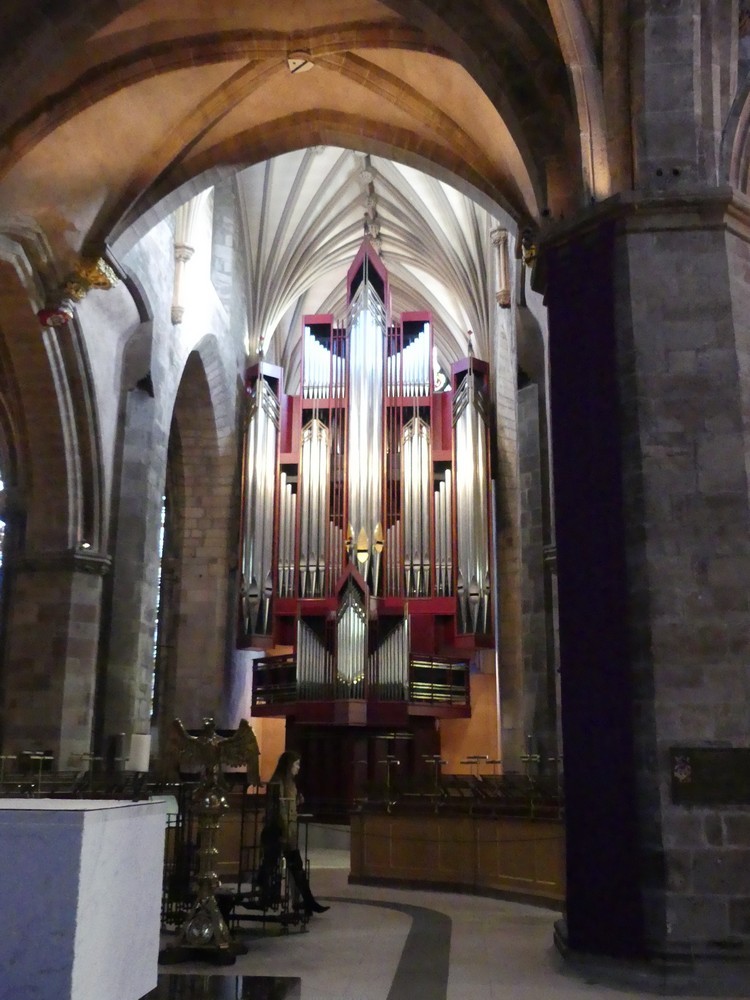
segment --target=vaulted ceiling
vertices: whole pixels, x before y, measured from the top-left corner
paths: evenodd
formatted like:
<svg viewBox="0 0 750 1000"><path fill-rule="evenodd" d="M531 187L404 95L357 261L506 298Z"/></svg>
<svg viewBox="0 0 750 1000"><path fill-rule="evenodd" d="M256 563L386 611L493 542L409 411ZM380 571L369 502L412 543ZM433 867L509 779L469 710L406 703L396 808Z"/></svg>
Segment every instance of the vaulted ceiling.
<svg viewBox="0 0 750 1000"><path fill-rule="evenodd" d="M417 170L387 160L333 147L317 147L272 159L242 172L237 178L247 260L248 323L251 346L280 362L292 375L298 368L301 322L305 314L326 312L343 319L345 308L345 274L366 233L372 240L389 271L393 312L431 310L440 358L445 366L467 353L467 332L471 329L477 354L487 357L493 305L491 228L499 223L476 203L453 188Z"/></svg>
<svg viewBox="0 0 750 1000"><path fill-rule="evenodd" d="M547 205L551 165L567 157L576 162L570 85L547 4L541 0L447 4L366 0L254 0L238 3L233 0L60 0L56 3L4 3L0 62L7 85L1 98L0 213L37 213L43 202L52 245L62 248L99 240L114 242L140 214L190 179L212 169L249 165L288 150L314 145L335 145L365 150L449 177L487 203L503 207L520 219L534 217ZM300 57L312 68L300 71Z"/></svg>
<svg viewBox="0 0 750 1000"><path fill-rule="evenodd" d="M426 305L437 310L439 335L446 358L463 352L466 329L487 336L486 261L478 249L491 217L526 226L581 199L581 146L575 99L558 34L562 7L581 12L587 0L472 0L274 0L58 0L54 3L9 1L0 10L0 67L7 82L0 99L0 230L38 229L49 248L50 267L62 275L80 253L108 251L120 258L149 227L199 190L242 170L249 234L262 218L265 236L250 265L250 333L271 338L316 299L337 309L336 292L323 273L323 261L343 260L361 237L368 195L375 200L383 250L401 309ZM362 186L366 154L374 179ZM269 276L268 267L285 262L286 269Z"/></svg>

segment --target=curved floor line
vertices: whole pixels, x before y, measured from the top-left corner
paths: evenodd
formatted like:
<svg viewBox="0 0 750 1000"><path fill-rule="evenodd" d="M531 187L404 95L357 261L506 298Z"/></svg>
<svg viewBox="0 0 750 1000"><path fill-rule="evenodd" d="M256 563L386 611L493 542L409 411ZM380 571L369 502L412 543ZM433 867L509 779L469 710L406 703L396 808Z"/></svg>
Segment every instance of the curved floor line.
<svg viewBox="0 0 750 1000"><path fill-rule="evenodd" d="M412 923L404 945L387 1000L413 1000L417 997L421 1000L446 1000L449 974L452 921L450 917L436 910L424 907L373 899L325 896L327 901L387 908L401 912L411 917Z"/></svg>

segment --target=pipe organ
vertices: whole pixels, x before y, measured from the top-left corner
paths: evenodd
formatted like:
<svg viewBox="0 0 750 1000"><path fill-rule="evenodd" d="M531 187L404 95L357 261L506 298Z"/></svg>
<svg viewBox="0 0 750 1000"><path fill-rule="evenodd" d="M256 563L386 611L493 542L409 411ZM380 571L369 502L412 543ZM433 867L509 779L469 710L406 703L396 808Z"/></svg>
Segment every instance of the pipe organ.
<svg viewBox="0 0 750 1000"><path fill-rule="evenodd" d="M475 648L493 643L488 378L488 365L469 356L454 365L446 388L436 389L432 326L428 312L390 316L387 271L366 239L347 275L347 317L343 323L326 314L304 317L300 394L285 395L282 370L261 361L248 372L240 591L239 644L268 651L256 664L253 714L279 715L323 724L396 725L408 728L411 716L468 715L468 663Z"/></svg>

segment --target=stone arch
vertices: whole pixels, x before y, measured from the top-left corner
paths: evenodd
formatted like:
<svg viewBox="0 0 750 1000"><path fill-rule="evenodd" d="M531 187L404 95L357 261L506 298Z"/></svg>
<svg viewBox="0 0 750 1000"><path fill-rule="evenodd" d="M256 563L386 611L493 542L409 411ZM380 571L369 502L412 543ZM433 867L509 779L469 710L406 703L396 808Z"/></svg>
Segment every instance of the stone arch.
<svg viewBox="0 0 750 1000"><path fill-rule="evenodd" d="M205 716L223 717L222 695L227 657L227 622L232 620L231 605L237 541L233 527L237 510L237 471L233 384L224 371L214 339L206 337L188 356L175 400L169 438L167 478L172 526L172 563L173 581L168 597L173 606L162 609L171 626L170 632L171 649L166 660L163 681L164 699L158 723L161 735L174 717L179 717L188 725L195 725Z"/></svg>
<svg viewBox="0 0 750 1000"><path fill-rule="evenodd" d="M79 328L73 322L62 327L40 331L28 290L19 279L20 266L33 270L24 250L7 240L0 249L0 336L2 340L4 409L15 455L19 489L23 489L23 503L27 513L27 544L29 551L73 552L81 546L100 552L103 543L101 507L102 475L96 415L85 348Z"/></svg>
<svg viewBox="0 0 750 1000"><path fill-rule="evenodd" d="M605 110L601 74L595 48L595 40L589 24L578 0L549 0L549 7L570 77L575 98L580 140L582 178L585 196L598 200L605 198L611 193L611 179L608 154Z"/></svg>
<svg viewBox="0 0 750 1000"><path fill-rule="evenodd" d="M500 206L509 203L515 217L559 213L579 202L585 187L604 192L606 147L601 138L600 86L583 15L574 0L558 1L563 25L573 28L557 31L548 3L525 4L512 0L491 6L475 0L459 8L410 0L389 0L372 25L363 25L351 37L328 26L310 34L319 64L361 84L391 105L391 122L405 109L418 123L414 135L376 135L376 123L362 129L354 122L332 129L347 136L346 144L362 147L358 134L364 131L367 149L389 155L400 148L409 158L431 161ZM8 132L6 168L19 160L38 137L112 91L179 66L182 58L197 66L245 58L247 65L205 97L196 113L179 124L121 180L121 190L112 194L92 227L90 217L82 240L97 244L110 233L117 239L137 216L190 177L221 162L193 164L192 154L227 113L252 92L254 75L260 79L283 70L289 42L308 39L297 31L257 33L236 25L216 34L161 37L151 44L146 29L95 33L134 5L91 1L75 8L65 2L28 36L30 49L38 53L53 24L61 40L72 39L77 28L87 50L73 48L55 89L15 113L9 105L5 110ZM355 54L370 47L438 54L461 67L492 104L507 128L511 163L488 172L480 140L472 150L440 133L441 101L438 94L421 111L407 85ZM211 148L216 157L226 153L234 163L245 137L225 151L221 142ZM512 175L529 174L522 183L534 193L519 196ZM22 79L33 71L23 47L22 65L14 70ZM443 136L431 149L418 141L427 139L431 128ZM20 38L27 36L27 27L8 15ZM581 136L586 152L581 181ZM400 25L387 11L405 19ZM69 251L60 243L61 257ZM109 59L97 60L99 51Z"/></svg>
<svg viewBox="0 0 750 1000"><path fill-rule="evenodd" d="M701 32L699 49L696 54L697 74L701 82L701 105L703 112L700 125L699 148L704 164L705 179L712 183L721 182L724 176L724 148L727 130L738 95L738 47L740 23L736 0L701 0L700 9Z"/></svg>
<svg viewBox="0 0 750 1000"><path fill-rule="evenodd" d="M32 745L52 753L61 767L77 766L80 754L89 750L93 714L102 578L108 567L103 538L101 447L92 380L82 334L77 322L41 331L34 310L43 302L35 276L37 264L46 255L30 230L25 233L37 254L28 254L20 242L6 235L0 241L0 422L5 440L1 449L14 474L9 500L16 537L11 558L5 568L5 639L3 643L2 736L5 751Z"/></svg>
<svg viewBox="0 0 750 1000"><path fill-rule="evenodd" d="M748 73L740 85L729 112L722 142L720 180L724 180L743 193L747 193L750 180L750 73Z"/></svg>
<svg viewBox="0 0 750 1000"><path fill-rule="evenodd" d="M499 208L520 224L532 221L519 193L511 199L505 186L487 181L487 175L471 166L476 149L463 149L459 142L452 148L426 141L410 130L388 126L353 115L320 109L314 114L293 114L266 123L210 147L184 164L175 165L118 218L109 217L101 234L119 256L126 253L142 235L186 200L211 184L218 183L234 172L294 150L324 145L330 145L376 155L411 166L452 185L491 212ZM544 194L537 189L535 210L540 212Z"/></svg>

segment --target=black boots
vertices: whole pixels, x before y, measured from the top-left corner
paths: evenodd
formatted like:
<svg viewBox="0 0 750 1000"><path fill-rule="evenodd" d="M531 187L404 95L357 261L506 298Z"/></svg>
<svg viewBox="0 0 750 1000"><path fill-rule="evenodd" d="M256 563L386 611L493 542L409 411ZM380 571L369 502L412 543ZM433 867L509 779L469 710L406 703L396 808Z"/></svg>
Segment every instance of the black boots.
<svg viewBox="0 0 750 1000"><path fill-rule="evenodd" d="M308 917L315 913L323 913L331 908L318 903L315 899L310 888L302 859L299 850L288 852L286 859L287 863L287 868L293 879L302 901L304 912Z"/></svg>
<svg viewBox="0 0 750 1000"><path fill-rule="evenodd" d="M310 894L309 900L305 900L303 896L304 907L305 913L309 916L315 913L323 913L329 910L329 906L318 903Z"/></svg>

